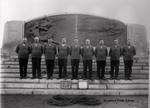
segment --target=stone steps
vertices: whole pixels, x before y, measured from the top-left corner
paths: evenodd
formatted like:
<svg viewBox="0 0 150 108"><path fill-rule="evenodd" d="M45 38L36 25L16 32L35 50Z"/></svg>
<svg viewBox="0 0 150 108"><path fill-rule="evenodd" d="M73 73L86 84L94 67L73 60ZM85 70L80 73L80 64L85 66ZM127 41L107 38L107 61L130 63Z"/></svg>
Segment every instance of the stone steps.
<svg viewBox="0 0 150 108"><path fill-rule="evenodd" d="M86 81L84 80L72 80L68 79L64 81L71 81L72 83L72 85L70 89L62 89L60 86L60 82L65 80L61 79L57 80L57 79L50 80L42 79L25 79L7 78L2 78L1 82L0 80L1 90L1 94L63 94L82 95L86 94L93 95L148 95L148 79L128 80L92 80L94 81L88 80L88 88L86 89L79 89L78 86L78 82L81 81Z"/></svg>
<svg viewBox="0 0 150 108"><path fill-rule="evenodd" d="M11 64L13 65L1 65L1 69L3 69L8 68L6 69L10 68L14 69L13 68L15 69L16 67L18 70L19 66L20 65L15 65ZM141 70L147 70L150 68L147 66L142 66L144 65L140 66L133 66L132 69ZM41 68L46 69L46 65L41 65ZM95 69L98 67L95 65L93 65L92 68ZM124 69L124 66L119 66L119 69ZM32 69L32 65L28 65L29 70L31 67ZM71 66L67 66L67 69L71 69ZM110 66L106 66L106 69L110 69ZM82 69L83 69L83 66L80 65L79 68ZM58 68L58 65L56 65L55 68Z"/></svg>
<svg viewBox="0 0 150 108"><path fill-rule="evenodd" d="M45 60L43 56L42 59L41 65L42 75L42 79L31 79L32 75L32 66L31 59L29 59L28 66L28 70L27 79L19 79L20 75L19 72L19 68L17 56L12 57L7 59L3 59L0 65L1 66L0 83L1 94L52 94L52 95L56 94L60 94L81 95L148 95L148 86L149 68L148 63L145 59L141 59L141 60L134 63L133 68L132 76L132 80L124 80L124 64L122 58L121 58L119 74L119 79L121 80L110 80L110 73L109 75L110 68L109 57L107 60L106 72L105 73L106 80L96 80L96 64L94 60L93 65L93 76L94 80L85 80L88 81L88 88L86 89L79 89L78 86L78 82L81 81L86 81L82 79L76 80L71 80L71 67L68 62L67 69L68 79L65 80L61 79L56 79L58 76L58 69L57 60L55 67L53 77L55 77L51 80L47 80L46 77L47 77L46 70ZM60 87L61 81L71 81L72 84L70 89L65 89ZM80 61L79 72L79 78L81 78L83 74L83 65L82 61Z"/></svg>
<svg viewBox="0 0 150 108"><path fill-rule="evenodd" d="M148 79L149 78L148 75L132 75L132 80L137 79ZM10 75L6 74L1 76L0 77L1 78L20 78L19 74L17 75L12 75L14 74ZM118 78L120 79L124 79L124 75L119 75ZM48 77L46 75L42 75L42 79L46 79ZM59 75L55 74L54 73L53 78L58 78L58 76ZM110 75L105 75L106 79L110 79ZM33 75L29 75L26 77L30 79L32 76ZM68 75L68 78L71 79L71 75ZM94 79L96 79L96 76L91 77ZM79 79L82 79L81 75L80 77L79 75Z"/></svg>
<svg viewBox="0 0 150 108"><path fill-rule="evenodd" d="M7 78L19 78L20 76L20 74L18 73L1 73L0 78L4 78L2 77ZM137 74L133 73L132 75L132 79L148 79L149 77L148 73L146 74L139 74L135 73ZM118 78L123 79L124 79L124 73L119 73L119 74ZM110 78L110 74L108 73L106 73L105 76L108 80ZM32 73L28 73L27 76L27 78L31 78L32 77ZM67 73L68 78L72 79L70 78L72 78L72 74L71 73ZM42 78L46 78L47 76L47 74L45 73L43 74L42 72ZM53 76L53 78L58 78L58 74L54 73ZM78 76L79 74L79 78L82 78L83 73L79 73ZM97 74L93 73L93 79L96 79L96 75Z"/></svg>
<svg viewBox="0 0 150 108"><path fill-rule="evenodd" d="M0 73L3 74L5 73L10 74L19 74L19 69L2 69ZM148 75L149 73L149 71L147 70L134 70L133 69L132 74L144 75ZM27 72L29 74L33 73L32 72L32 69L28 69ZM46 70L47 69L43 70L42 69L42 74L46 74L47 73ZM56 70L55 68L54 73L54 74L58 74L59 73L57 68ZM119 73L120 74L124 74L124 70L120 70ZM83 70L79 69L79 72L77 73L82 74L83 72ZM105 74L110 74L109 70L107 70L106 69ZM72 74L71 69L69 72L67 69L67 74ZM96 70L93 70L93 73L96 74L97 73Z"/></svg>
<svg viewBox="0 0 150 108"><path fill-rule="evenodd" d="M61 83L22 83L24 84L20 83L1 83L1 88L3 89L8 88L6 89L10 88L14 88L18 89L16 88L20 89L18 88L22 89L24 88L25 89L61 89L60 84ZM94 89L103 90L101 89L106 90L108 89L113 90L128 90L132 89L133 90L140 89L144 90L148 89L148 85L146 84L88 84L88 89ZM72 83L71 89L79 89L78 87L78 83Z"/></svg>
<svg viewBox="0 0 150 108"><path fill-rule="evenodd" d="M15 74L15 75L20 74L19 71L19 70L14 72L12 71L11 73L11 69L10 71L6 71L0 72L1 74L2 75L6 74L10 75ZM138 72L134 71L133 70L132 75L149 75L148 71ZM124 75L124 71L119 71L119 75ZM97 71L92 71L93 76L94 75L97 75ZM53 74L55 75L56 73L56 75L60 73L59 72L55 70ZM41 73L42 75L46 75L48 73L46 71ZM105 71L105 75L109 75L110 74L109 71ZM71 71L67 71L67 74L70 75L73 73ZM32 74L32 71L31 70L27 72L28 75ZM83 74L83 71L79 71L78 74Z"/></svg>
<svg viewBox="0 0 150 108"><path fill-rule="evenodd" d="M9 60L6 60L8 61L2 61L1 65L5 65L6 64L11 65L9 64L18 65L19 64L17 59L17 61L11 60L13 61ZM138 66L141 65L148 66L148 63L146 62L135 62L135 60L133 64ZM45 66L45 60L42 60L41 63L42 66L44 64ZM28 64L32 64L32 62L29 58ZM110 61L106 60L108 61L106 61L107 65L110 65ZM124 65L124 64L123 60L122 63L120 60L120 65ZM82 66L83 63L80 59L80 63ZM96 61L93 61L93 64L96 64ZM57 64L57 59L56 62ZM69 60L68 61L69 63Z"/></svg>
<svg viewBox="0 0 150 108"><path fill-rule="evenodd" d="M67 80L61 79L52 79L46 80L48 79L25 79L11 78L1 78L0 83L7 83L5 82L12 83L60 83L62 81L72 81L72 83L77 83L79 81L87 81L82 79L77 80L65 79ZM88 80L88 83L93 84L148 84L149 80L147 79L142 79L128 80L122 80L124 79L118 80L113 80L107 79L109 80L98 80L94 79L96 80Z"/></svg>

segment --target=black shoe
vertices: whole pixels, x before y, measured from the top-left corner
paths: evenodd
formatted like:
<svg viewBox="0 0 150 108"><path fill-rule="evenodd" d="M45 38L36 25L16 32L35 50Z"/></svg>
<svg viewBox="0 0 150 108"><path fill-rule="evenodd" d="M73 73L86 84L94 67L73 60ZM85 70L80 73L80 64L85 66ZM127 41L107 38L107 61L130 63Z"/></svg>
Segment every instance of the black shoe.
<svg viewBox="0 0 150 108"><path fill-rule="evenodd" d="M39 78L38 76L38 79L42 79L41 75Z"/></svg>
<svg viewBox="0 0 150 108"><path fill-rule="evenodd" d="M62 75L59 75L57 79L62 79Z"/></svg>
<svg viewBox="0 0 150 108"><path fill-rule="evenodd" d="M113 77L109 78L112 80L115 78Z"/></svg>
<svg viewBox="0 0 150 108"><path fill-rule="evenodd" d="M52 79L53 77L52 76L48 76L47 79Z"/></svg>
<svg viewBox="0 0 150 108"><path fill-rule="evenodd" d="M32 77L31 79L36 79L36 77Z"/></svg>
<svg viewBox="0 0 150 108"><path fill-rule="evenodd" d="M68 78L66 76L62 79L66 80Z"/></svg>
<svg viewBox="0 0 150 108"><path fill-rule="evenodd" d="M129 76L128 80L132 80Z"/></svg>
<svg viewBox="0 0 150 108"><path fill-rule="evenodd" d="M123 79L128 80L128 78L126 77Z"/></svg>
<svg viewBox="0 0 150 108"><path fill-rule="evenodd" d="M104 76L103 78L102 76L101 80L105 80Z"/></svg>
<svg viewBox="0 0 150 108"><path fill-rule="evenodd" d="M22 79L26 79L26 77L22 77Z"/></svg>
<svg viewBox="0 0 150 108"><path fill-rule="evenodd" d="M119 78L117 77L114 78L117 80L119 80Z"/></svg>
<svg viewBox="0 0 150 108"><path fill-rule="evenodd" d="M23 79L23 77L20 77L20 79Z"/></svg>
<svg viewBox="0 0 150 108"><path fill-rule="evenodd" d="M62 79L62 77L58 77L57 79Z"/></svg>
<svg viewBox="0 0 150 108"><path fill-rule="evenodd" d="M47 79L50 79L50 77L47 77Z"/></svg>
<svg viewBox="0 0 150 108"><path fill-rule="evenodd" d="M87 79L92 80L94 79L90 77L90 78Z"/></svg>

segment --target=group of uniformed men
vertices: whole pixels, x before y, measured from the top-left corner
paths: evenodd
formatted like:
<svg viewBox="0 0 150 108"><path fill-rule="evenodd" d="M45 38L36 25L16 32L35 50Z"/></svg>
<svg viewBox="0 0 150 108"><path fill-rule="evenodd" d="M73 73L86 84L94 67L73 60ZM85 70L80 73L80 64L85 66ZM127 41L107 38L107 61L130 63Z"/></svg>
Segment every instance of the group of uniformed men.
<svg viewBox="0 0 150 108"><path fill-rule="evenodd" d="M29 54L31 54L32 60L32 79L36 78L41 79L41 57L43 53L45 55L45 59L47 70L47 79L52 79L54 70L55 60L56 56L58 57L59 75L60 80L62 78L66 79L67 77L67 59L70 54L71 59L72 75L72 79L78 79L78 72L80 59L80 55L82 56L83 64L83 79L92 79L92 66L93 56L95 56L97 65L97 77L100 79L105 79L105 72L106 60L107 56L110 56L110 64L111 68L110 73L110 78L113 79L118 79L119 66L120 62L120 56L123 56L124 59L125 77L126 80L131 80L132 67L133 63L133 57L136 53L134 46L131 45L129 41L128 41L126 46L122 48L119 44L118 40L114 40L114 45L110 46L109 53L107 48L105 45L103 40L100 40L98 45L94 48L90 43L90 40L88 39L85 40L85 45L81 47L79 44L78 39L74 39L74 45L73 45L69 47L66 43L66 38L62 38L61 43L61 44L57 46L53 43L53 39L48 39L47 43L43 45L41 44L38 37L34 37L34 43L30 44L31 45L27 44L27 38L24 38L22 43L17 46L16 49L17 55L18 53L20 72L20 79L28 77L27 76L27 66L28 62Z"/></svg>

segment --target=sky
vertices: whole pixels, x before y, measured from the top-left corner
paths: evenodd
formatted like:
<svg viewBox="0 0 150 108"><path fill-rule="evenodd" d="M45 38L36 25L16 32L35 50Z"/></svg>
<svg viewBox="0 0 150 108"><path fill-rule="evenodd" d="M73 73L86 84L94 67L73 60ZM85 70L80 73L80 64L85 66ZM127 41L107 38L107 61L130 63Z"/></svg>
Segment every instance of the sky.
<svg viewBox="0 0 150 108"><path fill-rule="evenodd" d="M0 41L0 48L2 45L2 41L4 28L4 24L8 21L16 20L27 21L40 17L67 13L65 14L74 13L80 13L94 15L116 19L122 21L127 24L140 24L144 25L147 29L147 36L149 37L150 33L150 0L0 0Z"/></svg>

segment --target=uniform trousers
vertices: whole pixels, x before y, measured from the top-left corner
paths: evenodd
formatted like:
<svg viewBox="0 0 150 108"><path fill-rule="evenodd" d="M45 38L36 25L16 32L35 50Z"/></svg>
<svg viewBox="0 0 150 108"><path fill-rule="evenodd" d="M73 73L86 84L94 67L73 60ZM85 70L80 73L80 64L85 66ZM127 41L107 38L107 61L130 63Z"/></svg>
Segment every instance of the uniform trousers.
<svg viewBox="0 0 150 108"><path fill-rule="evenodd" d="M32 78L36 78L36 77L40 79L41 77L41 58L37 57L33 57L32 60Z"/></svg>
<svg viewBox="0 0 150 108"><path fill-rule="evenodd" d="M83 60L83 64L84 70L83 68L84 74L84 79L91 79L92 77L92 60ZM87 73L87 69L88 71L88 76Z"/></svg>
<svg viewBox="0 0 150 108"><path fill-rule="evenodd" d="M72 72L72 78L74 79L78 78L78 73L79 63L79 59L71 59Z"/></svg>
<svg viewBox="0 0 150 108"><path fill-rule="evenodd" d="M119 67L120 61L118 60L111 60L111 71L110 72L111 78L115 79L113 78L117 79L118 77ZM115 73L114 71L115 69Z"/></svg>
<svg viewBox="0 0 150 108"><path fill-rule="evenodd" d="M49 80L52 76L54 71L54 61L56 60L52 59L54 60L50 59L46 59L46 63L47 71L47 77Z"/></svg>
<svg viewBox="0 0 150 108"><path fill-rule="evenodd" d="M99 61L97 61L97 75L99 79L103 79L104 78L105 70L106 61L105 60L101 61L103 60Z"/></svg>
<svg viewBox="0 0 150 108"><path fill-rule="evenodd" d="M133 60L126 60L124 61L125 71L125 78L130 78L132 73Z"/></svg>
<svg viewBox="0 0 150 108"><path fill-rule="evenodd" d="M28 58L19 58L19 66L20 78L23 78L27 76L27 68L28 62Z"/></svg>
<svg viewBox="0 0 150 108"><path fill-rule="evenodd" d="M66 78L67 76L67 59L58 59L59 71L59 78L61 79L62 78Z"/></svg>

